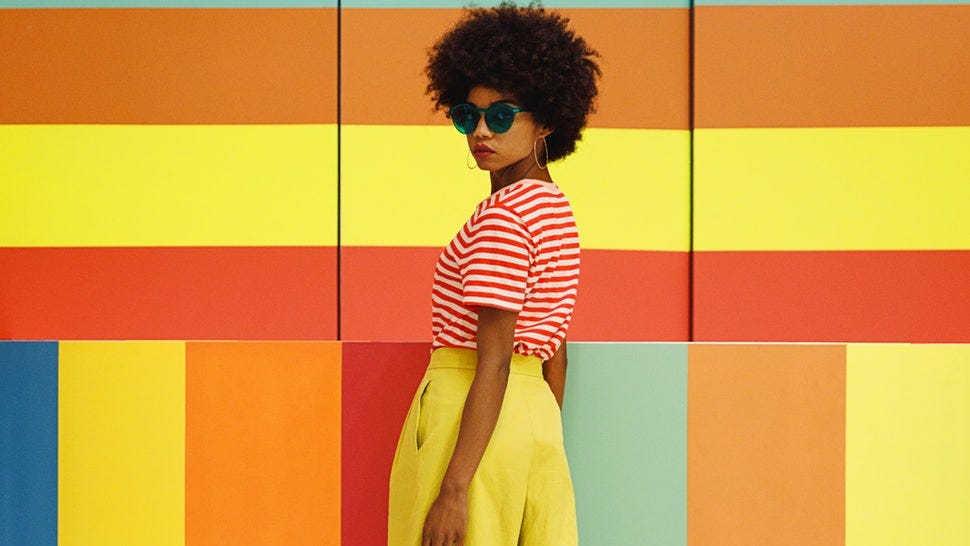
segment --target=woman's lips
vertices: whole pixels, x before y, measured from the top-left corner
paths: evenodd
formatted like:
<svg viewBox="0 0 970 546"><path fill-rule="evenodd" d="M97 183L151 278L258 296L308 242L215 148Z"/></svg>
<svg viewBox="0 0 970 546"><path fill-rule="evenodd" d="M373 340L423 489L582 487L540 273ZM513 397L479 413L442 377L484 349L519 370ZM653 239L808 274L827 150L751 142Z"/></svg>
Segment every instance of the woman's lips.
<svg viewBox="0 0 970 546"><path fill-rule="evenodd" d="M479 159L486 157L495 153L492 149L485 145L480 144L475 146L472 151L472 155Z"/></svg>

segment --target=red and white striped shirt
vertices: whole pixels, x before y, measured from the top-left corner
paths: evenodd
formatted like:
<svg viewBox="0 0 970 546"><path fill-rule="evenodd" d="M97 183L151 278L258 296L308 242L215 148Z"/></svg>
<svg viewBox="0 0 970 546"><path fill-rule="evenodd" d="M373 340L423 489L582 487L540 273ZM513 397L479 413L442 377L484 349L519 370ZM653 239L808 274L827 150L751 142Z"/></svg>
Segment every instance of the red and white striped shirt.
<svg viewBox="0 0 970 546"><path fill-rule="evenodd" d="M513 351L518 354L535 355L545 360L551 358L564 340L575 304L579 274L579 239L572 211L567 199L555 184L526 178L503 188L480 203L471 217L441 254L436 265L432 293L432 348L445 347L476 348L477 306L494 307L518 313Z"/></svg>

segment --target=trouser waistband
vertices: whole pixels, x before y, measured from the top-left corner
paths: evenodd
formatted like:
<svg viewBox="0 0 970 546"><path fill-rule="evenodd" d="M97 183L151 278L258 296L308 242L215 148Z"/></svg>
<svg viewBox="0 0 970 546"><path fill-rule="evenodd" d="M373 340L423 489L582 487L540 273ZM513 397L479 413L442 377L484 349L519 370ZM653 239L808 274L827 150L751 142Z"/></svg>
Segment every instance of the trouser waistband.
<svg viewBox="0 0 970 546"><path fill-rule="evenodd" d="M442 368L477 369L477 351L471 349L443 347L435 349L432 353L428 369ZM541 357L536 356L527 356L513 353L510 368L511 373L543 378Z"/></svg>

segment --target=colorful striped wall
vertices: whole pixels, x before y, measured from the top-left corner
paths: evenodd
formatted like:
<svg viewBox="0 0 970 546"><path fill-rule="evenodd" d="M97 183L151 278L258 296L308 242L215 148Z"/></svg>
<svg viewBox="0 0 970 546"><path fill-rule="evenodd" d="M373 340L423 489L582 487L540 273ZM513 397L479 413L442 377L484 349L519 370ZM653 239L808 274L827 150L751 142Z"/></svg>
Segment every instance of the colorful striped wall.
<svg viewBox="0 0 970 546"><path fill-rule="evenodd" d="M460 14L455 0L0 0L0 341L0 360L0 544L337 544L364 546L383 544L387 472L403 414L427 360L430 272L437 253L488 189L482 174L466 169L464 143L422 93L425 48ZM584 545L966 545L970 537L970 250L970 68L970 6L965 0L856 2L836 0L554 0L601 54L604 73L598 107L576 155L554 165L553 175L573 202L584 250L580 302L573 324L570 375L564 419Z"/></svg>
<svg viewBox="0 0 970 546"><path fill-rule="evenodd" d="M970 5L856 5L854 1L816 4L700 1L694 11L694 256L693 331L695 340L799 340L967 342L970 335L970 227L966 212L970 201L970 70Z"/></svg>
<svg viewBox="0 0 970 546"><path fill-rule="evenodd" d="M426 343L332 342L65 342L0 342L0 424L1 544L327 544L376 545L384 543L387 479L401 421L427 360ZM970 535L970 396L970 345L579 343L573 344L563 423L577 496L582 544L734 544L962 545Z"/></svg>
<svg viewBox="0 0 970 546"><path fill-rule="evenodd" d="M421 72L425 48L457 17L458 9L430 4L352 2L342 5L210 2L190 9L112 2L32 10L30 2L3 2L0 12L3 87L0 127L6 158L0 166L1 337L19 339L265 339L424 340L428 334L428 272L438 251L486 189L481 173L465 170L465 146L427 101ZM970 168L965 152L970 121L968 5L659 5L623 2L600 9L561 4L576 26L603 54L602 96L578 154L556 166L555 176L573 200L584 248L583 294L572 331L574 340L966 342L970 313L970 222L964 221Z"/></svg>

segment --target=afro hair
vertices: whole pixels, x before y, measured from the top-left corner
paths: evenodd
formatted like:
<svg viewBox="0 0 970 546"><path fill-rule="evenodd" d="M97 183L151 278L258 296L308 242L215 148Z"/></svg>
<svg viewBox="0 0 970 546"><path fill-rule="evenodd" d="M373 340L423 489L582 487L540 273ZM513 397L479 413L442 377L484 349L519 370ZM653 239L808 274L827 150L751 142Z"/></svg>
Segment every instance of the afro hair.
<svg viewBox="0 0 970 546"><path fill-rule="evenodd" d="M558 160L574 152L582 130L595 107L593 101L597 94L597 80L601 74L596 59L600 55L568 27L568 19L535 3L523 8L510 1L504 1L495 8L467 8L463 18L430 48L426 72L429 81L427 90L437 109L447 111L455 105L466 102L469 91L476 86L484 86L515 96L537 122L553 131L546 139L550 161Z"/></svg>

